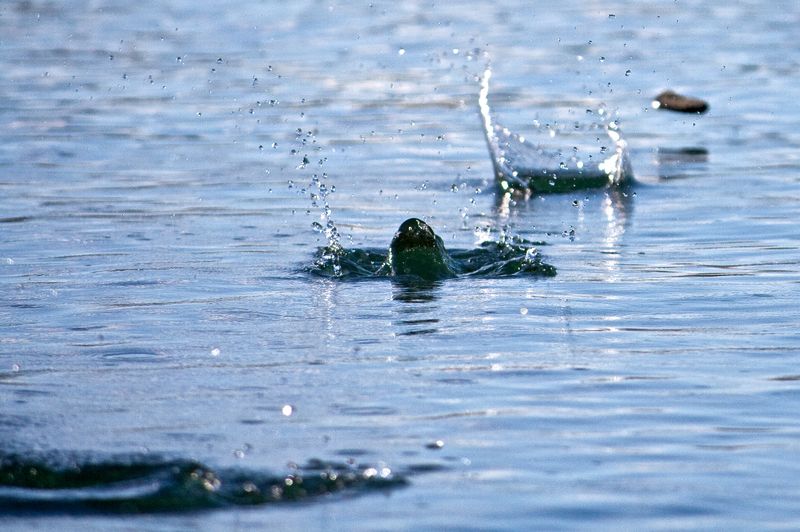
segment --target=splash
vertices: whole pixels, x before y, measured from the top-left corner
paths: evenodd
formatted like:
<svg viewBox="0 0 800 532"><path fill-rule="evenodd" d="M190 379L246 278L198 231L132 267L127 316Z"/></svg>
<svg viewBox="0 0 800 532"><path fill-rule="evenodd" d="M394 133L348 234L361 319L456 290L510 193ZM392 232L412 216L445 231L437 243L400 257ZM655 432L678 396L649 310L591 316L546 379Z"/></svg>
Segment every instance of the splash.
<svg viewBox="0 0 800 532"><path fill-rule="evenodd" d="M284 476L239 469L213 469L201 463L189 460L167 460L156 456L127 455L104 461L93 461L85 457L0 455L0 514L16 512L77 513L142 513L181 512L231 507L310 501L337 494L356 494L398 488L407 484L407 478L383 465L359 466L313 460L302 466L292 466Z"/></svg>
<svg viewBox="0 0 800 532"><path fill-rule="evenodd" d="M318 211L318 218L311 223L312 229L325 237L328 248L335 250L341 248L340 235L332 216L332 209L328 197L336 191L335 185L330 182L328 174L320 170L327 163L328 157L321 154L322 148L317 142L315 131L305 131L301 128L297 128L295 136L295 147L290 152L291 157L296 157L303 153L302 159L293 171L306 175L311 174L310 181L307 186L300 189L302 195L308 194L312 207L306 211L307 215ZM336 255L330 256L335 266ZM312 172L315 167L321 168L318 172ZM294 182L290 180L290 188L294 187ZM309 149L312 153L311 160L309 156Z"/></svg>
<svg viewBox="0 0 800 532"><path fill-rule="evenodd" d="M316 260L310 272L324 277L357 279L387 277L409 280L438 281L461 276L500 277L519 275L555 276L555 268L543 262L540 254L531 242L505 237L498 242L483 242L477 249L449 251L445 248L443 241L427 223L417 218L410 218L402 223L393 238L388 250L366 249L347 250L339 246L333 248L329 246L318 250Z"/></svg>
<svg viewBox="0 0 800 532"><path fill-rule="evenodd" d="M563 192L580 189L623 185L632 181L633 175L626 142L623 138L618 123L602 105L597 111L587 110L597 120L567 124L534 122L534 130L530 138L514 133L494 122L488 100L491 69L487 67L482 76L479 97L479 108L496 179L503 190L529 191L536 193Z"/></svg>
<svg viewBox="0 0 800 532"><path fill-rule="evenodd" d="M433 280L441 280L454 277L496 278L518 276L551 277L556 275L556 268L544 262L540 253L534 245L539 243L520 241L514 242L485 242L476 248L468 250L448 250L449 262L453 270ZM431 280L429 275L404 274L391 271L389 250L376 248L350 249L338 249L322 248L317 251L315 263L306 270L313 275L342 280L357 280L391 278L410 281L417 280Z"/></svg>
<svg viewBox="0 0 800 532"><path fill-rule="evenodd" d="M331 250L329 258L334 269L337 270L341 268L338 262L338 250L342 249L340 235L333 219L331 215L332 211L328 200L328 196L335 191L335 185L328 185L327 180L327 174L324 172L320 178L315 174L312 179L312 185L316 188L316 192L311 192L312 207L320 209L320 221L316 221L312 223L312 227L317 231L324 234L327 241L326 248Z"/></svg>

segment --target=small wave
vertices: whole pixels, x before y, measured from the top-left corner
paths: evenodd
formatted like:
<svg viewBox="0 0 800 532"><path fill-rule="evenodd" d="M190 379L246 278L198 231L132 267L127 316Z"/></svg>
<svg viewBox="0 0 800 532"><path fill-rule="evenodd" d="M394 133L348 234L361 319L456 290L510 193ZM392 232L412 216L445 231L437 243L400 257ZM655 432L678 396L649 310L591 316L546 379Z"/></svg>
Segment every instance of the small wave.
<svg viewBox="0 0 800 532"><path fill-rule="evenodd" d="M479 108L496 179L503 190L514 190L538 193L563 192L581 189L623 185L632 182L633 174L626 141L622 137L617 121L611 118L604 106L591 114L599 120L595 122L575 122L568 124L534 122L534 130L529 138L513 132L494 122L488 99L491 70L487 68L482 77L479 98Z"/></svg>
<svg viewBox="0 0 800 532"><path fill-rule="evenodd" d="M80 457L51 456L27 457L3 454L0 458L0 513L138 513L181 512L231 507L310 501L337 494L360 494L402 487L408 483L406 477L384 466L357 466L311 459L306 465L292 467L290 473L279 475L241 469L213 469L201 463L189 460L169 460L152 456L130 455L99 462Z"/></svg>

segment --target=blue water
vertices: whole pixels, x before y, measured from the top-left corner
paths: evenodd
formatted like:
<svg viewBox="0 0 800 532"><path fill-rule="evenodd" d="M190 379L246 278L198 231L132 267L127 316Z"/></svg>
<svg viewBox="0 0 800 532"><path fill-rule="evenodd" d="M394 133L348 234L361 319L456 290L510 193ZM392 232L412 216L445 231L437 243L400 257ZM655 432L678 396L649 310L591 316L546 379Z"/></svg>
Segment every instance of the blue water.
<svg viewBox="0 0 800 532"><path fill-rule="evenodd" d="M307 463L353 477L353 483L294 501L158 512L123 506L123 516L69 503L70 498L109 498L150 487L99 482L66 494L54 488L0 485L0 527L6 530L147 530L716 529L793 529L800 518L800 335L798 331L800 180L798 3L792 2L560 2L556 7L526 3L239 2L34 2L6 2L0 6L0 432L3 456L30 458L38 471L113 471L122 464L199 464L223 482L281 482ZM490 62L492 70L491 106L500 124L523 136L545 121L585 123L601 104L617 114L637 183L632 188L507 197L498 190L478 111L479 77ZM347 249L386 249L398 225L408 217L424 218L453 250L511 237L537 242L555 277L461 277L421 288L380 279L350 283L307 273L333 227ZM708 100L711 109L703 116L652 110L651 98L666 87ZM391 484L369 489L374 471ZM15 512L10 496L27 503Z"/></svg>

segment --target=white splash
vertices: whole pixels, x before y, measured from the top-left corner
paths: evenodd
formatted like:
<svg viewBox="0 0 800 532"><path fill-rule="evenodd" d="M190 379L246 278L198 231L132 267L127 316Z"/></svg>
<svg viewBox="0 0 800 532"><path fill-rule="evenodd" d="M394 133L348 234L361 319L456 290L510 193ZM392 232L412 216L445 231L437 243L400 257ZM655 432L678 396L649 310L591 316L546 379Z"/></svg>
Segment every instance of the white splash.
<svg viewBox="0 0 800 532"><path fill-rule="evenodd" d="M488 100L491 69L487 67L481 79L481 87L478 101L488 147L497 181L504 190L514 189L536 192L561 192L576 189L624 185L634 179L626 142L622 137L618 122L602 106L596 111L586 111L599 119L591 122L574 122L567 124L534 122L534 133L527 138L494 123Z"/></svg>

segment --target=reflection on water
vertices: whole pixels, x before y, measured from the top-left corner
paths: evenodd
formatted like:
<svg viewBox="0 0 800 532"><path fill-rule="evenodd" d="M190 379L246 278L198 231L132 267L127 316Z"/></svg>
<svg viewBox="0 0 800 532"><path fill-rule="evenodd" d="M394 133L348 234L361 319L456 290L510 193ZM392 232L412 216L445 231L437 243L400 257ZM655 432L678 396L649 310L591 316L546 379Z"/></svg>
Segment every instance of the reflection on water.
<svg viewBox="0 0 800 532"><path fill-rule="evenodd" d="M605 223L603 227L602 244L603 261L602 266L607 275L606 281L616 281L621 273L619 268L622 240L627 228L631 223L633 211L633 203L634 193L630 190L608 190L601 204L601 208Z"/></svg>
<svg viewBox="0 0 800 532"><path fill-rule="evenodd" d="M392 283L393 292L392 299L405 304L396 307L395 312L399 315L394 323L398 328L397 335L402 336L424 335L438 332L441 312L437 303L441 282L433 282L399 279Z"/></svg>
<svg viewBox="0 0 800 532"><path fill-rule="evenodd" d="M655 152L655 161L658 171L659 180L669 180L693 177L697 177L708 171L709 153L705 147L687 147L678 149L670 148L658 148Z"/></svg>
<svg viewBox="0 0 800 532"><path fill-rule="evenodd" d="M494 207L494 224L501 228L501 238L512 239L515 233L530 231L531 227L513 227L512 220L532 218L542 220L542 226L553 221L554 215L563 216L563 212L554 210L553 203L560 205L570 203L577 212L574 224L560 233L571 241L586 238L585 233L599 233L600 241L599 249L603 258L603 268L610 275L604 280L613 280L619 267L620 249L624 235L632 223L634 207L635 187L629 187L584 191L577 195L565 195L561 201L550 198L542 203L534 198L522 198L510 193L497 194ZM546 236L552 239L554 235L546 230ZM533 216L528 211L534 211Z"/></svg>

